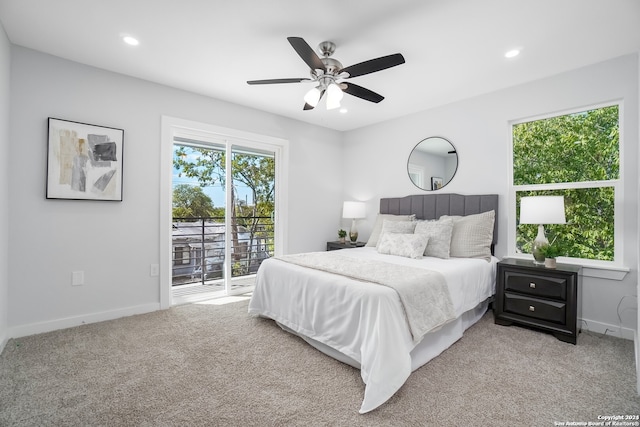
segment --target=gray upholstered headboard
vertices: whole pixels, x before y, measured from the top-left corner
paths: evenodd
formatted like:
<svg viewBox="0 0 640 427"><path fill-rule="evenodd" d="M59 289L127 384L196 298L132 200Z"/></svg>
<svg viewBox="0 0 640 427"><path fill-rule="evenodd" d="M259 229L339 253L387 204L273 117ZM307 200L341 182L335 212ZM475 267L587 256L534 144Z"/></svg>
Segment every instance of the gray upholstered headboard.
<svg viewBox="0 0 640 427"><path fill-rule="evenodd" d="M415 214L417 219L437 219L443 215L467 215L480 213L492 210L495 210L495 219L492 246L495 246L498 240L498 194L478 195L464 195L450 193L452 194L427 194L410 196L395 198L381 198L380 203L380 213L385 214L406 215L411 214Z"/></svg>

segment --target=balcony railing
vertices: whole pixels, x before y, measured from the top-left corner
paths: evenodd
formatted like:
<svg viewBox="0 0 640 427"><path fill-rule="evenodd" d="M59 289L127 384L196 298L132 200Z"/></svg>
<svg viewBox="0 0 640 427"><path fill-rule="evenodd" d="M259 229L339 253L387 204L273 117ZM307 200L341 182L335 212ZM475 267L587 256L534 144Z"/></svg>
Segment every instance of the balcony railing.
<svg viewBox="0 0 640 427"><path fill-rule="evenodd" d="M218 217L201 217L197 218L173 218L172 245L172 286L193 283L203 283L224 278L224 268L226 240L225 236L226 230L224 218ZM263 260L274 255L274 223L270 217L237 217L230 228L231 258L231 273L232 278L250 275L255 273Z"/></svg>

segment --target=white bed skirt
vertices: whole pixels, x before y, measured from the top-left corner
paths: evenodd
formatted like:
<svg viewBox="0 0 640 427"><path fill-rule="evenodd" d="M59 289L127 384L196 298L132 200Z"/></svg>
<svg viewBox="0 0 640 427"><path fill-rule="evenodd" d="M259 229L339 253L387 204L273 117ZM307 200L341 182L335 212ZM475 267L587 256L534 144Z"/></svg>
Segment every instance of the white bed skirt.
<svg viewBox="0 0 640 427"><path fill-rule="evenodd" d="M488 299L479 304L474 308L465 312L453 321L448 323L439 329L426 335L423 339L410 353L411 359L411 371L414 371L439 355L462 337L464 332L471 326L476 323L483 317L487 310L489 303ZM335 359L361 370L360 364L352 358L327 345L306 336L297 333L291 329L280 323L276 322L283 330L298 336L305 340L309 344L318 350Z"/></svg>

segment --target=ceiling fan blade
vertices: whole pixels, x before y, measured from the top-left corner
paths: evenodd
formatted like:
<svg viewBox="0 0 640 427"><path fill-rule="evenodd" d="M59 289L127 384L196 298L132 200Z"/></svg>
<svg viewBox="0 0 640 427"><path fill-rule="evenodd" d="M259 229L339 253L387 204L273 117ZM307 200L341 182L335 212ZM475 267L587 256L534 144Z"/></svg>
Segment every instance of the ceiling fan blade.
<svg viewBox="0 0 640 427"><path fill-rule="evenodd" d="M282 79L278 79L256 80L248 81L246 82L250 85L265 84L270 84L291 83L298 83L304 81L309 81L312 79L306 78L284 78Z"/></svg>
<svg viewBox="0 0 640 427"><path fill-rule="evenodd" d="M298 54L312 70L319 69L326 71L324 64L315 52L308 44L305 40L299 37L288 37L287 39Z"/></svg>
<svg viewBox="0 0 640 427"><path fill-rule="evenodd" d="M366 61L344 68L339 72L345 72L349 73L349 77L355 77L379 71L405 63L405 59L400 53L390 55Z"/></svg>
<svg viewBox="0 0 640 427"><path fill-rule="evenodd" d="M382 101L384 97L370 90L352 83L343 82L340 86L344 85L343 91L346 93L371 102L378 103Z"/></svg>

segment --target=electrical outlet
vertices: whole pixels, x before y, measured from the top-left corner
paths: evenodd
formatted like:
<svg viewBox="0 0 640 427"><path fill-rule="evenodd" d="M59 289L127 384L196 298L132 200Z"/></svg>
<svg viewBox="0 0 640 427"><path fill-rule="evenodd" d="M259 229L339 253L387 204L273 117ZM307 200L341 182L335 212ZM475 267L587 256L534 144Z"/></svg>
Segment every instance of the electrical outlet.
<svg viewBox="0 0 640 427"><path fill-rule="evenodd" d="M155 277L159 275L159 264L151 264L150 267L150 276Z"/></svg>
<svg viewBox="0 0 640 427"><path fill-rule="evenodd" d="M74 286L79 286L84 285L84 271L73 271L72 274L72 278L71 285Z"/></svg>

